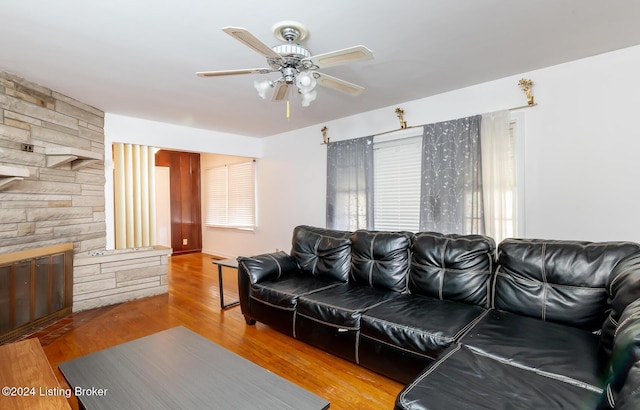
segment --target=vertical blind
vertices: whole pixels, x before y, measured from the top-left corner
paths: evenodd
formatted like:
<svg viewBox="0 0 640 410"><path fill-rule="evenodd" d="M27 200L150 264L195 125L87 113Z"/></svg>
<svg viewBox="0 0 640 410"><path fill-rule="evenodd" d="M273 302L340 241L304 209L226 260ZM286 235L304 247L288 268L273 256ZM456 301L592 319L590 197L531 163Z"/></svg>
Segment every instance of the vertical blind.
<svg viewBox="0 0 640 410"><path fill-rule="evenodd" d="M155 181L155 148L133 144L113 143L114 165L114 194L115 216L115 248L118 249L156 245Z"/></svg>
<svg viewBox="0 0 640 410"><path fill-rule="evenodd" d="M206 217L205 221L208 226L247 229L252 229L256 228L255 171L255 160L212 168L205 170L207 191Z"/></svg>

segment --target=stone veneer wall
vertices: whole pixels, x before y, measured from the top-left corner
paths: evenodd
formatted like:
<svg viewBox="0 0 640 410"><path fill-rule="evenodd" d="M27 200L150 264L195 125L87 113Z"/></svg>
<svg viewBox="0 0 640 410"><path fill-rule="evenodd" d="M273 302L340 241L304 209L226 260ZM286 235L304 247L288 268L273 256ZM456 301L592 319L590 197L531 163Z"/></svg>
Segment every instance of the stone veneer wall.
<svg viewBox="0 0 640 410"><path fill-rule="evenodd" d="M78 260L93 251L104 250L106 246L105 201L104 189L105 179L104 161L98 161L80 169L72 170L70 164L48 167L45 149L70 147L104 155L104 112L88 105L9 73L0 72L0 166L18 167L28 170L29 176L0 188L0 254L72 242L74 246L74 260ZM97 271L92 273L80 268L80 274L74 277L74 305L77 296L83 302L75 310L120 302L127 299L119 296L106 299L100 287L105 285L105 276ZM143 287L140 282L136 292L130 294L129 299L166 292L166 276L165 283L155 286L150 283L147 293L138 290ZM33 144L33 152L22 151L21 144Z"/></svg>
<svg viewBox="0 0 640 410"><path fill-rule="evenodd" d="M171 253L171 249L160 246L130 250L99 252L95 255L80 255L74 259L74 311L83 310L126 301L133 299L168 292L167 274L168 270L168 257ZM92 280L84 280L88 277Z"/></svg>
<svg viewBox="0 0 640 410"><path fill-rule="evenodd" d="M43 87L7 73L0 73L0 165L24 167L29 170L29 177L0 189L0 254L64 243L74 242L74 253L104 248L106 244L104 177L104 160L76 171L68 164L48 169L45 149L49 147L72 147L104 154L104 112ZM20 149L23 143L34 145L33 152L25 152Z"/></svg>

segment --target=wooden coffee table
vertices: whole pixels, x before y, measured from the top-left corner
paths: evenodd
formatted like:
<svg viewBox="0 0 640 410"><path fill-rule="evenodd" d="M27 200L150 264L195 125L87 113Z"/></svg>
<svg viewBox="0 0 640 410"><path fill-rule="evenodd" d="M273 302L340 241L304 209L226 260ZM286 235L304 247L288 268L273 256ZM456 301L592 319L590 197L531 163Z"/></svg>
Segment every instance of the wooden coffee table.
<svg viewBox="0 0 640 410"><path fill-rule="evenodd" d="M71 409L66 398L70 397L71 391L61 387L37 338L25 340L0 346L0 385L2 389L0 396L0 409L44 409L48 410L59 409Z"/></svg>
<svg viewBox="0 0 640 410"><path fill-rule="evenodd" d="M84 389L78 397L80 404L88 409L134 408L151 409L205 408L210 409L329 409L329 402L227 350L183 327L177 327L62 363L58 367L75 392Z"/></svg>

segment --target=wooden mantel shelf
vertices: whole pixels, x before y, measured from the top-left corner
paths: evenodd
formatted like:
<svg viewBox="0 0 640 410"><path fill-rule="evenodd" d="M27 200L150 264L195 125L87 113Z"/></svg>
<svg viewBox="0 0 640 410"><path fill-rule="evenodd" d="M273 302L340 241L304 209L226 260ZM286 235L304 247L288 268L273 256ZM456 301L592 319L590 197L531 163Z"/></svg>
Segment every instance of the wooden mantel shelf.
<svg viewBox="0 0 640 410"><path fill-rule="evenodd" d="M13 166L8 166L0 165L0 190L12 183L23 179L29 177L30 174L28 169L23 167Z"/></svg>
<svg viewBox="0 0 640 410"><path fill-rule="evenodd" d="M104 157L101 153L69 147L50 147L45 149L45 153L47 158L47 168L54 168L69 163L71 164L71 169L76 170L80 169L97 161L101 161Z"/></svg>

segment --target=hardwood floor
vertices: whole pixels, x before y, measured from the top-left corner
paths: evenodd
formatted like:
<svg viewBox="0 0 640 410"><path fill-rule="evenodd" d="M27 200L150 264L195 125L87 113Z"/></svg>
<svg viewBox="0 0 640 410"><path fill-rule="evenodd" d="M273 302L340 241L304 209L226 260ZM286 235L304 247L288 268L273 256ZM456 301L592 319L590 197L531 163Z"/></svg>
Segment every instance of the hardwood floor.
<svg viewBox="0 0 640 410"><path fill-rule="evenodd" d="M44 351L62 386L68 386L57 367L59 363L179 325L183 326L312 392L330 401L332 409L392 409L395 398L403 386L401 384L280 333L260 323L254 326L246 326L239 306L221 311L216 267L212 265L210 255L196 253L169 257L169 293L118 305L45 346ZM224 269L224 295L226 304L237 299L237 287L236 270ZM71 397L70 402L73 408L77 408L77 401Z"/></svg>

